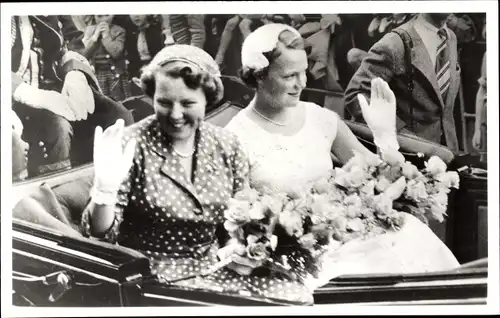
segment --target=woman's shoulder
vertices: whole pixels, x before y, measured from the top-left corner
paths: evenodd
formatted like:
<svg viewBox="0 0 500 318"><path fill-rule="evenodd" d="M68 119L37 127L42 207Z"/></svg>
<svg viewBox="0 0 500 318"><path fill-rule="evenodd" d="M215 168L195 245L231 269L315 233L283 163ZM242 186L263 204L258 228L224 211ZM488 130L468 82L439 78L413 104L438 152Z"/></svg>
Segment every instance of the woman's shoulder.
<svg viewBox="0 0 500 318"><path fill-rule="evenodd" d="M251 121L247 114L248 108L248 107L239 111L229 122L225 127L226 130L228 130L232 132L238 136L243 133L247 134L248 130L252 128ZM250 128L249 126L250 123Z"/></svg>
<svg viewBox="0 0 500 318"><path fill-rule="evenodd" d="M334 120L335 121L339 120L338 119L338 114L333 111L323 107L315 103L302 101L302 103L306 109L307 113L311 116L312 116L316 119L323 121L325 120L330 121Z"/></svg>
<svg viewBox="0 0 500 318"><path fill-rule="evenodd" d="M213 124L203 121L200 127L204 132L206 134L212 138L217 144L222 145L223 148L231 148L234 143L239 141L237 135L232 131L224 127L217 126Z"/></svg>
<svg viewBox="0 0 500 318"><path fill-rule="evenodd" d="M126 127L125 126L124 133L124 140L126 141L133 138L141 138L142 136L147 134L147 130L156 122L156 115L153 114L145 118Z"/></svg>

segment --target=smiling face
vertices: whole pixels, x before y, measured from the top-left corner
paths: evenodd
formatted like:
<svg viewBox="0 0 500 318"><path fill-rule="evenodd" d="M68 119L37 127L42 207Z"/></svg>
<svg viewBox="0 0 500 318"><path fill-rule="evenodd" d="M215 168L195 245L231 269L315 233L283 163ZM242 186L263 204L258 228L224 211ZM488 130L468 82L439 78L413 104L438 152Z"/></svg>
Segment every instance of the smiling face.
<svg viewBox="0 0 500 318"><path fill-rule="evenodd" d="M262 95L265 99L269 101L269 105L278 108L293 107L298 104L302 90L305 88L307 80L306 75L306 70L308 65L306 52L302 49L292 49L286 48L281 43L279 44L281 52L280 56L271 63L268 70L267 75L264 79L258 81L259 83L258 93Z"/></svg>
<svg viewBox="0 0 500 318"><path fill-rule="evenodd" d="M114 15L96 15L94 16L95 18L96 24L103 22L110 24L112 24L111 23L113 19Z"/></svg>
<svg viewBox="0 0 500 318"><path fill-rule="evenodd" d="M163 131L171 140L186 140L194 135L201 122L204 118L207 101L204 91L201 87L194 89L187 87L182 77L175 78L159 71L155 76L154 109Z"/></svg>

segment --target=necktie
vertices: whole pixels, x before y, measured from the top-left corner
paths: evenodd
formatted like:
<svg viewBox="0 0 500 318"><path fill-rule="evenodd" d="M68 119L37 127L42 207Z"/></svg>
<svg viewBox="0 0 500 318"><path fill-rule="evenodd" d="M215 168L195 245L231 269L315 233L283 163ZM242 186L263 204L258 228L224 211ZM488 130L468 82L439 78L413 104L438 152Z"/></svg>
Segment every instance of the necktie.
<svg viewBox="0 0 500 318"><path fill-rule="evenodd" d="M11 19L11 48L13 47L16 39L17 33L17 29L16 18L13 16Z"/></svg>
<svg viewBox="0 0 500 318"><path fill-rule="evenodd" d="M449 53L448 38L446 30L442 27L438 32L441 41L437 49L437 53L435 70L436 70L438 86L443 99L444 101L451 81L450 70L450 62Z"/></svg>

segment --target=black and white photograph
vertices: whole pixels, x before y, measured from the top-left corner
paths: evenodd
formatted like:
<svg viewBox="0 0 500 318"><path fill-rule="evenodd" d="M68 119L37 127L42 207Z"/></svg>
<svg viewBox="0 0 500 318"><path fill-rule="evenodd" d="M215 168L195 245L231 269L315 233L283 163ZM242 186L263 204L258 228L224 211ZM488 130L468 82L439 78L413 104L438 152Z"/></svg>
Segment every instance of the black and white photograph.
<svg viewBox="0 0 500 318"><path fill-rule="evenodd" d="M350 1L310 2L261 1L165 2L17 3L2 5L2 316L101 316L118 313L127 316L187 314L192 309L199 315L378 313L499 313L498 76L498 3L494 1ZM490 78L490 111L487 116L487 73Z"/></svg>

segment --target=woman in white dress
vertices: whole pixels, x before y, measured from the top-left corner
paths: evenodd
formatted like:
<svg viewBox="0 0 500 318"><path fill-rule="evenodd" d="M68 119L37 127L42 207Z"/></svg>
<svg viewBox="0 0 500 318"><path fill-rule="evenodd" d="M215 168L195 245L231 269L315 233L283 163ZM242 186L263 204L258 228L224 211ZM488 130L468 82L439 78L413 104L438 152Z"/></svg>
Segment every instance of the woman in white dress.
<svg viewBox="0 0 500 318"><path fill-rule="evenodd" d="M306 84L307 57L302 36L293 28L283 24L268 24L254 31L245 41L242 48L242 63L241 78L249 86L255 89L256 93L249 105L233 118L226 128L234 132L239 138L249 158L251 186L261 191L272 192L283 192L325 176L333 166L331 152L343 163L353 156L355 151L365 155L374 155L361 144L337 114L316 104L300 101L300 95ZM407 213L405 225L397 232L391 232L365 240L355 240L345 244L339 249L325 256L324 269L319 280L310 283L313 289L340 274L397 273L422 272L453 269L460 265L455 257L439 238L424 223ZM372 81L372 93L370 106L363 96L359 96L366 120L373 132L375 143L382 152L386 149L398 149L395 126L395 98L387 83L380 79Z"/></svg>

